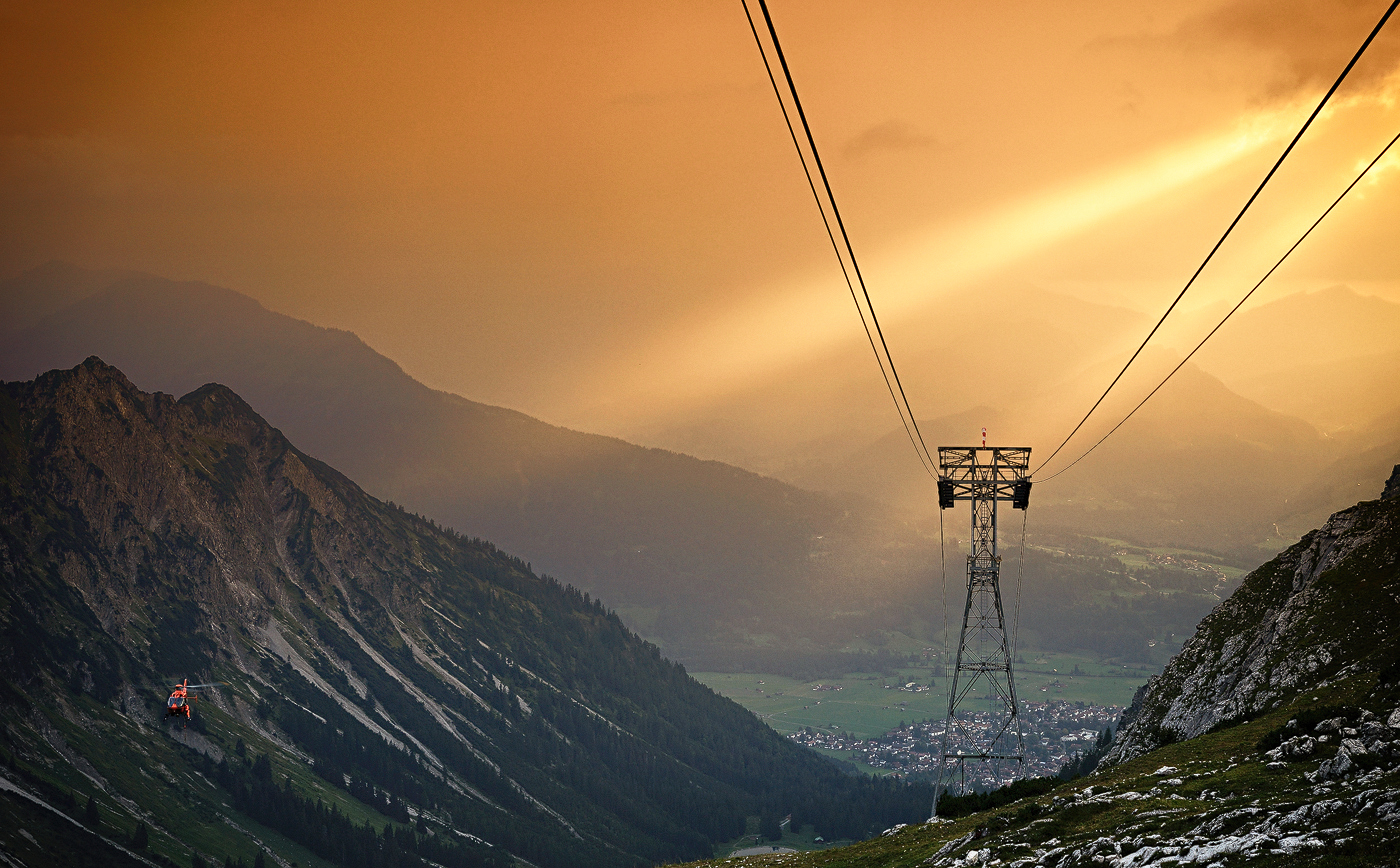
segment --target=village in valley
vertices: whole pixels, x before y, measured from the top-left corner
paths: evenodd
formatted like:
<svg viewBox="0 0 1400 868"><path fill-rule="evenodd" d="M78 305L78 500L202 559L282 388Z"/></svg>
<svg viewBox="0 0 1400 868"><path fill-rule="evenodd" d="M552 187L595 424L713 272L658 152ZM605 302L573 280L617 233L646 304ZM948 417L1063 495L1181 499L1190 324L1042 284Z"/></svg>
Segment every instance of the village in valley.
<svg viewBox="0 0 1400 868"><path fill-rule="evenodd" d="M1105 728L1116 728L1124 707L1057 700L1023 702L1022 717L1026 748L1026 769L1011 763L966 762L967 785L980 787L999 786L1023 776L1047 776L1057 774L1073 757L1094 751ZM913 777L936 776L945 720L940 717L899 726L880 737L863 739L852 734L807 727L789 734L789 739L809 747L837 753L863 765L894 774ZM989 711L972 711L959 714L968 729L985 731L1002 726L1001 716ZM956 753L957 728L948 748Z"/></svg>

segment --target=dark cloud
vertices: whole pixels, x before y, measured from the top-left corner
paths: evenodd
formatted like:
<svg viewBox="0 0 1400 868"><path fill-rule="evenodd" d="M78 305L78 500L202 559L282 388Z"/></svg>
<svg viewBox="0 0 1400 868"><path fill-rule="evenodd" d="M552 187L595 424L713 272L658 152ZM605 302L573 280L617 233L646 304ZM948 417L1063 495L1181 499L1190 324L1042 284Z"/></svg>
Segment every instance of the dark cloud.
<svg viewBox="0 0 1400 868"><path fill-rule="evenodd" d="M1175 37L1192 45L1230 43L1260 50L1277 57L1277 70L1269 84L1270 96L1287 96L1301 89L1330 84L1376 24L1387 4L1376 0L1236 0L1183 23ZM1354 95L1359 88L1373 89L1400 66L1400 16L1393 16L1348 78L1348 87Z"/></svg>
<svg viewBox="0 0 1400 868"><path fill-rule="evenodd" d="M896 119L891 119L866 129L845 144L843 151L848 158L859 158L880 150L904 151L934 148L940 144L932 137L922 133L909 123Z"/></svg>

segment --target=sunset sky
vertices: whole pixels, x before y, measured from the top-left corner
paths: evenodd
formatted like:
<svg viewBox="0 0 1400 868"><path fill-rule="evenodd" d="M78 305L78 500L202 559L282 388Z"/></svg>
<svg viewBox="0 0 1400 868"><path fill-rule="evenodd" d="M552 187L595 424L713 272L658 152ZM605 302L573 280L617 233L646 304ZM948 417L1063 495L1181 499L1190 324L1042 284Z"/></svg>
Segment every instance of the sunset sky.
<svg viewBox="0 0 1400 868"><path fill-rule="evenodd" d="M252 295L271 309L354 332L427 384L588 430L640 437L680 410L864 347L864 340L739 2L188 3L148 2L4 4L0 19L0 277L56 260L208 281ZM1163 310L1384 10L1381 0L1178 2L772 2L771 9L894 353L932 331L975 327L940 316L940 301L967 289L1013 282L1156 315ZM1400 127L1400 21L1393 20L1186 304L1190 310L1238 298ZM1260 301L1340 283L1400 303L1400 155L1390 157L1260 294ZM915 407L952 412L932 395L910 394Z"/></svg>

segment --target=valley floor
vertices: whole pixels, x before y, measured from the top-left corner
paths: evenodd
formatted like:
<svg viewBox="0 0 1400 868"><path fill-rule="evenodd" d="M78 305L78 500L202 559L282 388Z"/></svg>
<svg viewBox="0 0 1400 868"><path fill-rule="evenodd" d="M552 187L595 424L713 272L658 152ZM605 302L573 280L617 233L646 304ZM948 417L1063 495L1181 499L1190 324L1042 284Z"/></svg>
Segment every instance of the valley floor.
<svg viewBox="0 0 1400 868"><path fill-rule="evenodd" d="M695 677L717 692L741 704L787 737L870 774L899 774L930 778L946 712L945 683L929 667L903 668L892 674L856 673L826 680L805 682L772 673L695 673ZM1113 726L1136 689L1158 668L1142 665L1102 664L1074 654L1031 652L1016 669L1032 777L1057 773L1071 754L1093 748L1099 732ZM1017 775L1011 767L1000 770L1007 782Z"/></svg>
<svg viewBox="0 0 1400 868"><path fill-rule="evenodd" d="M894 674L856 673L830 679L806 682L770 673L696 672L691 675L718 693L754 712L780 733L789 734L809 727L845 733L864 739L881 736L908 722L943 719L946 713L946 689L935 668L924 666L899 669ZM1084 656L1062 653L1026 651L1015 669L1021 702L1061 701L1100 706L1127 706L1135 691L1162 667L1143 664L1103 664Z"/></svg>

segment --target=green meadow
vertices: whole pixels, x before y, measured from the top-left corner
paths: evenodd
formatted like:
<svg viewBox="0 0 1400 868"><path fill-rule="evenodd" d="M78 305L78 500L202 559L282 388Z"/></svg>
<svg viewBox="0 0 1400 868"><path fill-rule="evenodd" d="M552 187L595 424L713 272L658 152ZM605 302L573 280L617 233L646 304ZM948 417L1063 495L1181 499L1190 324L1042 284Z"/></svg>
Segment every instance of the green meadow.
<svg viewBox="0 0 1400 868"><path fill-rule="evenodd" d="M782 734L808 727L851 733L860 738L879 737L902 723L926 719L941 719L946 712L946 684L934 668L917 667L900 670L896 676L856 672L842 677L806 682L774 674L701 672L691 674L716 692L745 706ZM1100 664L1087 657L1061 653L1023 652L1015 668L1018 696L1024 703L1054 699L1100 705L1128 705L1135 690L1157 669ZM899 688L911 682L927 690L913 691Z"/></svg>

